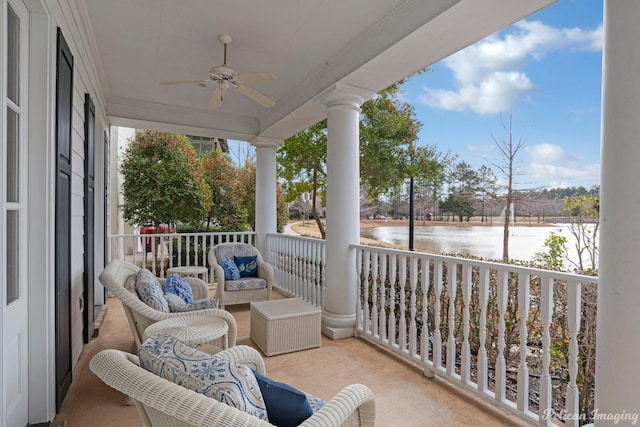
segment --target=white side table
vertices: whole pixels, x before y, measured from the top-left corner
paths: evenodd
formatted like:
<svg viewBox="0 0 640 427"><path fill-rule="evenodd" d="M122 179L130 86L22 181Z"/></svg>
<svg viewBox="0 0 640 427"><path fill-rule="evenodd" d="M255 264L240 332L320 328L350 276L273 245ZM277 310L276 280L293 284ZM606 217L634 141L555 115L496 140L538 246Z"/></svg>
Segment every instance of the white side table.
<svg viewBox="0 0 640 427"><path fill-rule="evenodd" d="M288 298L266 301L254 302L250 303L250 337L262 351L265 355L269 356L321 346L321 309L305 302L298 298Z"/></svg>
<svg viewBox="0 0 640 427"><path fill-rule="evenodd" d="M183 277L196 277L200 278L209 285L208 272L207 267L201 266L182 266L180 267L172 267L167 269L167 275L175 273Z"/></svg>
<svg viewBox="0 0 640 427"><path fill-rule="evenodd" d="M181 316L173 318L162 320L151 325L144 331L143 338L146 339L160 333L165 333L178 339L191 346L198 347L204 344L208 344L224 336L222 349L228 349L228 324L220 318L207 316Z"/></svg>

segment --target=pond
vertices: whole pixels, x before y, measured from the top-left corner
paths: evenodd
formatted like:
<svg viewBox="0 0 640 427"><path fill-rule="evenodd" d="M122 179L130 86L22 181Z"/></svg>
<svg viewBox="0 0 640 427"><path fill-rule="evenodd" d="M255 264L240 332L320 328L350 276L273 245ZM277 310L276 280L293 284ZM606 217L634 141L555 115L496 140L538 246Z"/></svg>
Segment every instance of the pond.
<svg viewBox="0 0 640 427"><path fill-rule="evenodd" d="M466 254L491 259L502 259L503 226L423 226L415 225L414 248L431 253ZM550 224L549 226L510 226L509 255L511 259L530 261L535 253L544 251L544 241L549 236L550 232L567 226ZM383 226L381 227L365 228L361 229L361 237L408 247L409 235L408 226ZM563 235L572 243L571 237L568 230L564 230Z"/></svg>

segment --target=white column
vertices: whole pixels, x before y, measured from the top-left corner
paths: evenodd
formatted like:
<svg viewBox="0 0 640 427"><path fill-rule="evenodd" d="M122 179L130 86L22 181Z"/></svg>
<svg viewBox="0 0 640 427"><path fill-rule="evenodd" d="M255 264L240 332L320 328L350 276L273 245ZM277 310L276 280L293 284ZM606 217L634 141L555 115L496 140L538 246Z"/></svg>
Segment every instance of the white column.
<svg viewBox="0 0 640 427"><path fill-rule="evenodd" d="M353 336L355 324L356 293L357 277L355 262L355 251L348 247L352 244L358 244L360 240L359 215L359 119L360 107L365 97L356 89L342 86L338 86L322 98L327 108L327 194L326 213L327 221L326 244L326 283L322 329L323 333L333 339L339 339Z"/></svg>
<svg viewBox="0 0 640 427"><path fill-rule="evenodd" d="M255 229L257 237L256 245L265 260L269 263L269 256L267 242L267 234L277 232L277 189L276 151L278 146L284 141L259 137L250 142L256 149L256 177L255 200Z"/></svg>
<svg viewBox="0 0 640 427"><path fill-rule="evenodd" d="M602 105L601 205L600 216L601 221L596 354L597 358L595 408L602 414L636 415L640 417L638 356L640 352L640 285L638 281L640 252L640 229L637 225L640 211L640 144L638 140L640 130L640 33L637 29L640 4L637 0L604 0L603 90ZM617 423L612 419L596 421L597 426L612 426ZM629 425L629 418L618 423Z"/></svg>

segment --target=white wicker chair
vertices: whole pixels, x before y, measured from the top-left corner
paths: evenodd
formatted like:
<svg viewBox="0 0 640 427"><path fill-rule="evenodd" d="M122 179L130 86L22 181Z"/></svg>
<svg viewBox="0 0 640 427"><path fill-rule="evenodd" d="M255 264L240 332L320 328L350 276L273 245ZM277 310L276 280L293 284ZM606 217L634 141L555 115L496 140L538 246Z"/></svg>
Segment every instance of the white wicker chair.
<svg viewBox="0 0 640 427"><path fill-rule="evenodd" d="M208 259L210 267L210 278L215 278L217 284L215 296L219 299L219 304L222 309L227 305L242 304L257 301L265 301L270 299L274 279L274 275L272 266L263 260L261 253L254 247L250 244L234 242L220 243L209 250ZM266 280L266 288L262 289L227 290L227 285L229 281L225 281L224 270L219 263L222 258L234 254L240 256L249 254L257 256L258 270L258 278Z"/></svg>
<svg viewBox="0 0 640 427"><path fill-rule="evenodd" d="M139 299L137 293L128 290L123 286L129 276L138 272L140 268L128 262L121 260L114 260L108 264L99 276L100 281L108 291L122 302L137 347L141 344L145 329L152 324L165 319L176 317L207 316L219 317L227 323L228 329L228 347L234 346L237 338L237 323L232 314L222 309L205 309L187 312L171 313L165 313L154 309ZM209 297L208 285L199 278L186 278L192 288L194 299L203 299ZM165 279L158 279L162 284Z"/></svg>
<svg viewBox="0 0 640 427"><path fill-rule="evenodd" d="M221 426L237 427L242 426L271 426L273 425L218 401L175 384L141 368L137 356L118 350L103 350L94 356L90 362L90 368L103 382L133 399L144 427ZM366 386L359 384L351 384L343 389L307 420L300 425L304 427L375 426L375 399L372 391ZM232 361L244 364L264 374L265 370L263 361L258 351L250 347L240 345L221 352L215 355Z"/></svg>

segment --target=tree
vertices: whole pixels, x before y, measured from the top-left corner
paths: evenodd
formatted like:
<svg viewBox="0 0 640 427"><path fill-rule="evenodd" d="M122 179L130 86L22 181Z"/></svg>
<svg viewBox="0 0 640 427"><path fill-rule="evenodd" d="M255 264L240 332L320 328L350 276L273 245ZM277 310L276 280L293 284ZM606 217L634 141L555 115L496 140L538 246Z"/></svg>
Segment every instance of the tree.
<svg viewBox="0 0 640 427"><path fill-rule="evenodd" d="M415 117L415 111L411 105L400 100L402 81L381 91L372 99L363 104L360 125L360 171L361 187L365 192L364 197L375 201L379 195L391 193L402 186L406 178L426 176L437 173L438 158L435 149L431 147L414 147L421 124ZM326 121L323 121L287 139L278 151L278 163L280 176L286 180L287 200L292 201L304 192L312 192L312 203L319 197L323 200L326 196ZM324 239L324 227L317 214L318 206L313 206L312 210Z"/></svg>
<svg viewBox="0 0 640 427"><path fill-rule="evenodd" d="M122 187L124 202L122 206L123 218L129 223L139 225L152 224L157 227L160 223L173 224L178 222L191 223L202 221L211 204L210 191L204 179L201 167L195 151L186 136L170 133L145 130L137 133L124 153L120 167L124 180Z"/></svg>
<svg viewBox="0 0 640 427"><path fill-rule="evenodd" d="M498 181L492 169L483 164L477 173L478 181L478 191L480 192L481 202L481 222L485 222L485 206L487 199L495 199L498 186Z"/></svg>
<svg viewBox="0 0 640 427"><path fill-rule="evenodd" d="M578 273L583 274L595 274L597 271L599 250L598 249L599 213L599 196L594 197L590 196L574 196L568 197L565 201L567 210L571 213L572 221L570 222L569 229L575 240L574 244L578 257L577 261L569 260L575 267Z"/></svg>
<svg viewBox="0 0 640 427"><path fill-rule="evenodd" d="M455 192L451 194L446 200L441 203L441 209L445 212L452 213L455 222L455 216L459 216L458 217L461 223L465 217L469 218L475 211L473 204L466 195L461 193Z"/></svg>
<svg viewBox="0 0 640 427"><path fill-rule="evenodd" d="M506 133L506 137L502 139L497 139L492 132L491 136L501 155L501 161L492 164L498 168L507 180L505 200L505 210L503 234L503 260L509 260L509 229L514 193L514 177L519 171L516 160L517 154L527 141L521 137L515 142L513 138L512 123L512 115L510 112L508 123L502 122L503 129Z"/></svg>
<svg viewBox="0 0 640 427"><path fill-rule="evenodd" d="M401 186L405 180L411 177L416 177L427 170L430 156L436 151L428 147L416 147L415 145L422 123L416 118L413 106L401 100L402 91L401 86L404 81L400 81L377 93L375 97L363 103L360 125L360 169L361 185L367 189L367 198L377 199L379 195L393 190Z"/></svg>
<svg viewBox="0 0 640 427"><path fill-rule="evenodd" d="M326 189L326 167L327 145L326 120L310 127L287 139L278 150L277 155L279 175L286 180L286 201L291 202L304 193L311 193L311 211L323 238L325 237L325 229L318 213L317 199L319 195L323 196Z"/></svg>
<svg viewBox="0 0 640 427"><path fill-rule="evenodd" d="M246 189L243 185L240 174L229 155L218 149L214 149L206 154L201 158L205 179L211 191L212 204L206 216L208 231L212 227L219 231L240 231L248 229L248 218L246 206L242 203L246 200Z"/></svg>

